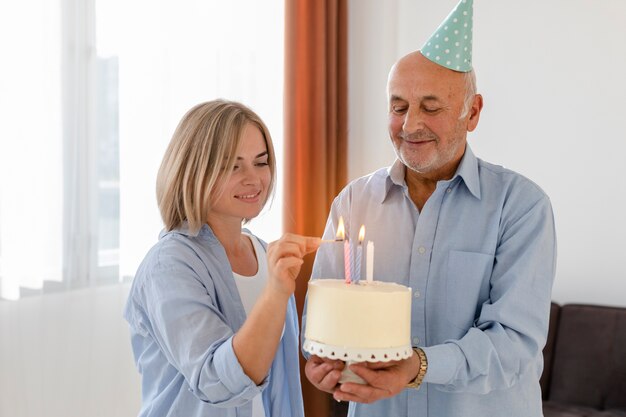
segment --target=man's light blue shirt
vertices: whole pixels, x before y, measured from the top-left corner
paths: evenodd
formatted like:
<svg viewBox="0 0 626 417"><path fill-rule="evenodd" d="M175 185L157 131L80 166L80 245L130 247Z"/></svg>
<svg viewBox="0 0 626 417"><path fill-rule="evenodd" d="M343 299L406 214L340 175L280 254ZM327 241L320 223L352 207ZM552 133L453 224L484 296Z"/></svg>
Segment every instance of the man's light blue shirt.
<svg viewBox="0 0 626 417"><path fill-rule="evenodd" d="M124 315L130 326L132 347L138 369L142 376L142 402L141 417L173 416L188 417L224 416L250 417L252 412L252 399L262 392L266 416L304 417L299 373L298 320L294 296L289 301L284 332L268 376L259 387L244 372L233 350L232 337L244 323L246 316L224 249L208 226L204 225L197 234L191 234L186 226L161 235L159 242L151 249L140 266L132 284Z"/></svg>
<svg viewBox="0 0 626 417"><path fill-rule="evenodd" d="M365 224L366 238L375 244L374 280L397 282L410 287L413 291L411 330L412 344L423 348L428 358L428 370L420 390L405 389L396 397L371 404L350 403L349 416L483 417L487 416L528 417L542 416L541 392L539 382L543 366L542 350L547 336L552 285L555 273L556 243L553 215L549 199L539 187L519 174L476 158L468 147L453 179L438 182L435 190L419 213L410 197L405 180L405 166L399 161L389 168L379 170L348 185L334 201L324 235L324 239L334 239L339 216L343 216L350 237L356 240L360 226ZM341 245L322 245L316 256L312 278L342 278L344 273Z"/></svg>

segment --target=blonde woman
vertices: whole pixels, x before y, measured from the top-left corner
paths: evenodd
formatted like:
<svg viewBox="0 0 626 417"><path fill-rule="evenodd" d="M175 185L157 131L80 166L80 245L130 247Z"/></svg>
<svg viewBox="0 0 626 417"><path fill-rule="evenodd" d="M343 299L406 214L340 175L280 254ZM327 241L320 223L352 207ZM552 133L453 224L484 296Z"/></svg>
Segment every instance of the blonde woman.
<svg viewBox="0 0 626 417"><path fill-rule="evenodd" d="M247 107L235 102L217 100L197 105L185 115L176 130L163 159L157 178L157 200L165 227L157 244L149 251L136 274L125 310L125 317L130 325L132 346L137 367L142 375L142 407L139 416L239 416L246 417L303 416L298 357L298 322L293 292L303 256L319 247L319 239L288 234L267 246L249 232L242 229L242 224L258 215L271 195L275 176L275 158L270 134L261 119Z"/></svg>

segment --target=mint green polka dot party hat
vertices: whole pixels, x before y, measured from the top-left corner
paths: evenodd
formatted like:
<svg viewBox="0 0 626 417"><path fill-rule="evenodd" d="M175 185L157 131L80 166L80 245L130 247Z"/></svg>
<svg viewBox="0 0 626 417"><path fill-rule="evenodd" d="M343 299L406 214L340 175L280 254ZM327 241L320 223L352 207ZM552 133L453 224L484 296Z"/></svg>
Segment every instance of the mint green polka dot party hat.
<svg viewBox="0 0 626 417"><path fill-rule="evenodd" d="M461 0L454 9L426 42L421 49L421 53L428 59L437 64L452 70L462 72L468 72L472 70L472 40L473 18L473 0Z"/></svg>

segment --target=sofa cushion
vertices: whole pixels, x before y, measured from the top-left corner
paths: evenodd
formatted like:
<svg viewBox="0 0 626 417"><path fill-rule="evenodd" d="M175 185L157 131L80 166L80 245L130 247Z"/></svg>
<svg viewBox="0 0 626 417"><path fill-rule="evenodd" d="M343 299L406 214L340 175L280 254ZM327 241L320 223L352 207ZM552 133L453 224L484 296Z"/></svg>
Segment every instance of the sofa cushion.
<svg viewBox="0 0 626 417"><path fill-rule="evenodd" d="M587 407L561 403L553 401L543 401L543 409L544 417L626 417L626 411L620 410L610 410L600 411Z"/></svg>
<svg viewBox="0 0 626 417"><path fill-rule="evenodd" d="M549 400L555 402L593 408L599 410L626 410L626 309L609 307L586 305L566 305L561 308L549 388Z"/></svg>

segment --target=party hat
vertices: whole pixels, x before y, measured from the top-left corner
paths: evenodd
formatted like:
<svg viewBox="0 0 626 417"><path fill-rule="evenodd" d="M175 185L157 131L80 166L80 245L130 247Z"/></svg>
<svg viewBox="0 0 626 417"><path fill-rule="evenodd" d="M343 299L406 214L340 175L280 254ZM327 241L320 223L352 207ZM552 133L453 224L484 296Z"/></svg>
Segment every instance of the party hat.
<svg viewBox="0 0 626 417"><path fill-rule="evenodd" d="M473 18L473 0L461 0L454 9L426 42L421 50L422 55L437 64L452 70L462 72L468 72L472 70L472 40Z"/></svg>

